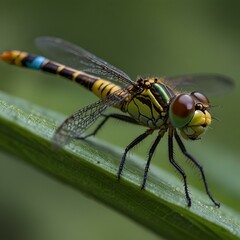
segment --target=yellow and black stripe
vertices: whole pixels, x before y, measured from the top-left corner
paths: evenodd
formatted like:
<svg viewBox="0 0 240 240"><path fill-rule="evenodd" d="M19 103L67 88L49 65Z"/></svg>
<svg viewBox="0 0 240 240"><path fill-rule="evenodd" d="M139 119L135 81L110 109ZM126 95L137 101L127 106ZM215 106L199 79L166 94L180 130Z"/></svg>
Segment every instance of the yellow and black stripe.
<svg viewBox="0 0 240 240"><path fill-rule="evenodd" d="M100 98L103 98L116 91L120 89L120 87L108 81L92 75L86 73L82 71L79 71L56 62L50 60L44 57L29 53L15 50L11 51L7 51L0 55L0 59L11 64L24 67L42 71L58 75L76 82L91 91Z"/></svg>

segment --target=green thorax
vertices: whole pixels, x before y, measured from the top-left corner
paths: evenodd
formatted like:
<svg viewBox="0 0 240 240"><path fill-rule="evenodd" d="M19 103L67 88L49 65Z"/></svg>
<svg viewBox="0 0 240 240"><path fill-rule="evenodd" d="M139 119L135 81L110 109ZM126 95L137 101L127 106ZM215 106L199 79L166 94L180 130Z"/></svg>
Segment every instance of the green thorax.
<svg viewBox="0 0 240 240"><path fill-rule="evenodd" d="M125 106L124 111L128 112L139 124L149 127L152 129L157 129L162 127L166 122L168 118L168 109L169 103L171 99L175 95L172 89L161 81L161 79L150 79L148 80L138 80L138 84L141 86L142 90L140 93L134 95L126 102Z"/></svg>

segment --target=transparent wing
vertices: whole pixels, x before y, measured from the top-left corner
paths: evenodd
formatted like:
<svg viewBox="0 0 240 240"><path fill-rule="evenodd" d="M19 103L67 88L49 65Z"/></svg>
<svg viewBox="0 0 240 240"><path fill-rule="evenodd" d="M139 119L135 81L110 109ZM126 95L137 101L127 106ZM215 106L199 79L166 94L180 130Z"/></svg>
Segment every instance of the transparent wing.
<svg viewBox="0 0 240 240"><path fill-rule="evenodd" d="M73 139L79 138L101 115L102 113L110 107L117 104L125 99L130 94L127 90L119 89L119 90L96 102L81 109L66 119L56 131L53 138L53 142L56 147L60 147L65 145L69 143Z"/></svg>
<svg viewBox="0 0 240 240"><path fill-rule="evenodd" d="M80 47L74 44L59 38L51 37L45 36L47 37L40 37L36 39L36 44L41 51L42 51L52 59L73 68L96 75L103 77L124 85L135 85L135 82L131 80L127 74L92 54Z"/></svg>
<svg viewBox="0 0 240 240"><path fill-rule="evenodd" d="M193 75L174 76L170 77L164 77L164 81L165 81L171 86L175 87L177 90L182 91L198 91L204 93L204 94L213 96L214 95L219 95L227 92L233 89L234 87L234 81L230 78L226 76L215 74L195 74Z"/></svg>

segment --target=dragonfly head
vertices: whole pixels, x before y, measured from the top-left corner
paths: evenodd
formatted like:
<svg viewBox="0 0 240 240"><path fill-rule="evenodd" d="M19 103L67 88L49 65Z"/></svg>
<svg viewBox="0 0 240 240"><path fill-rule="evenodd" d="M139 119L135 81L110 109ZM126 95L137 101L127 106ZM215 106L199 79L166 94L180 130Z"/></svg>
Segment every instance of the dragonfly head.
<svg viewBox="0 0 240 240"><path fill-rule="evenodd" d="M171 102L169 108L169 116L170 122L173 127L180 129L181 135L184 137L182 138L194 140L201 138L200 137L211 123L211 116L209 112L209 101L206 96L197 92L193 92L189 94L180 94L175 97Z"/></svg>

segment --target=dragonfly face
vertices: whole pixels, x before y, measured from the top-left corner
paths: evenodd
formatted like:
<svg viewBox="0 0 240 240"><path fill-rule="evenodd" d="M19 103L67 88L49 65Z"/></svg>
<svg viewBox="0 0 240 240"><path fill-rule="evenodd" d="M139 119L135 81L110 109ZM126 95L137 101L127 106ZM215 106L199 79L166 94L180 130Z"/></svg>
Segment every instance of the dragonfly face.
<svg viewBox="0 0 240 240"><path fill-rule="evenodd" d="M175 97L171 102L169 108L169 117L171 124L175 127L180 129L181 134L185 139L189 139L194 140L201 138L200 137L211 123L211 116L209 112L209 108L210 108L208 99L202 94L197 92L193 92L189 94L180 94Z"/></svg>
<svg viewBox="0 0 240 240"><path fill-rule="evenodd" d="M234 86L233 81L227 77L214 74L205 74L180 76L172 77L141 79L134 82L127 74L90 53L80 47L73 44L62 39L51 37L39 37L36 42L39 48L54 59L60 62L59 63L40 56L19 51L8 51L0 55L0 59L9 63L62 76L83 86L98 96L100 100L81 109L66 119L57 129L54 135L53 140L54 145L60 147L66 145L73 139L84 139L89 136L95 135L98 131L106 122L110 118L118 119L133 124L143 125L148 128L145 132L133 140L126 148L120 162L117 175L119 180L121 175L127 154L133 147L157 130L159 134L150 148L144 174L143 182L141 187L144 188L146 183L149 166L154 152L164 134L168 131L168 145L169 161L173 166L182 176L184 183L184 189L188 206L191 206L191 199L188 191L187 178L186 174L174 159L173 150L173 139L175 139L183 154L197 167L201 174L207 194L213 203L219 208L220 204L210 194L202 166L188 153L178 133L179 130L183 138L194 140L199 138L205 131L211 122L211 116L209 112L210 106L206 96L198 92L194 92L191 90L203 90L203 92L216 92L223 93L230 89ZM82 138L82 135L99 117L104 117L103 121L99 124L93 133ZM103 113L112 106L130 115L114 114L107 115ZM182 86L184 91L179 91ZM68 67L62 64L63 63L70 66Z"/></svg>

